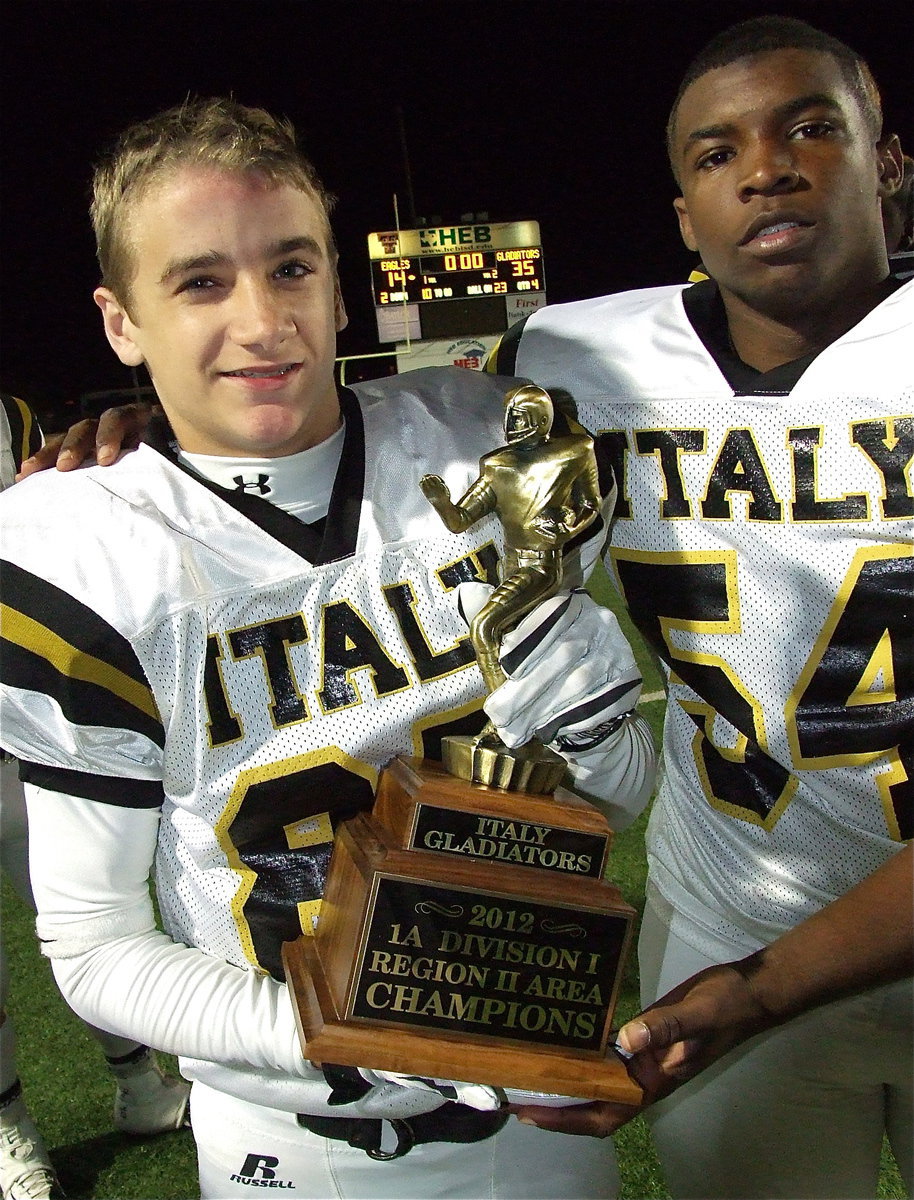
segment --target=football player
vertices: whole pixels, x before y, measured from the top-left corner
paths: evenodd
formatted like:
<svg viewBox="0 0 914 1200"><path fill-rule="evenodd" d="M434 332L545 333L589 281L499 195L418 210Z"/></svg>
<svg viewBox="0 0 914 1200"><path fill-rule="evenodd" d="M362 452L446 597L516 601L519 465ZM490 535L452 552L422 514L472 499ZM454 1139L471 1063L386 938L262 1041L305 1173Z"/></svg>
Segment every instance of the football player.
<svg viewBox="0 0 914 1200"><path fill-rule="evenodd" d="M109 342L124 364L146 363L166 418L137 452L114 466L28 478L4 496L4 742L25 761L39 935L65 996L83 1017L178 1054L190 1080L202 1195L223 1198L274 1185L304 1196L605 1197L615 1186L606 1150L507 1119L499 1090L368 1073L345 1093L303 1057L280 961L281 943L313 929L336 824L371 804L379 769L397 753L436 756L444 732L482 726L483 689L466 630L448 593L465 581L493 582L503 535L494 516L458 535L448 534L418 488L421 475L438 469L458 495L476 475L480 456L502 440L503 396L518 383L458 369L424 371L341 390L334 383L335 337L345 323L326 193L286 123L230 101L193 101L129 129L95 174L92 212L103 279L95 294ZM523 652L497 727L581 734L581 707L604 732L570 768L618 823L644 805L651 788L652 749L645 723L634 714L633 659L610 614L575 591L566 605L530 614L537 646L574 625L581 655L591 635L624 647L610 672L611 655L596 655L548 689L524 687ZM604 471L604 511L564 558L567 584L581 583L605 540L613 489ZM157 930L149 894L152 866L165 932Z"/></svg>
<svg viewBox="0 0 914 1200"><path fill-rule="evenodd" d="M685 75L668 126L670 160L681 192L674 205L685 245L699 253L709 280L544 308L507 332L489 367L572 393L584 425L614 438L620 488L609 563L636 622L666 664L670 691L664 742L665 775L648 829L649 895L640 941L642 1000L659 1004L621 1032L636 1071L655 1096L715 1064L648 1112L667 1181L676 1197L865 1197L874 1195L884 1129L912 1188L911 968L911 865L914 683L911 632L914 419L910 346L914 290L889 274L881 207L899 186L899 157L882 136L879 95L867 65L847 46L799 21L771 17L735 25L701 52ZM619 1122L610 1105L526 1114L546 1127L605 1134Z"/></svg>
<svg viewBox="0 0 914 1200"><path fill-rule="evenodd" d="M17 1064L16 1041L13 1023L6 1010L9 983L7 958L0 944L0 1192L5 1200L35 1200L62 1194L43 1139L25 1105ZM183 1123L190 1088L183 1082L164 1075L153 1051L133 1040L113 1035L89 1025L88 1030L98 1042L116 1082L113 1120L114 1128L127 1133L146 1135L176 1129ZM0 764L0 854L3 870L24 902L33 907L28 866L28 836L25 800L15 760L3 754ZM0 392L0 491L12 485L24 459L37 452L44 437L34 412L22 399Z"/></svg>

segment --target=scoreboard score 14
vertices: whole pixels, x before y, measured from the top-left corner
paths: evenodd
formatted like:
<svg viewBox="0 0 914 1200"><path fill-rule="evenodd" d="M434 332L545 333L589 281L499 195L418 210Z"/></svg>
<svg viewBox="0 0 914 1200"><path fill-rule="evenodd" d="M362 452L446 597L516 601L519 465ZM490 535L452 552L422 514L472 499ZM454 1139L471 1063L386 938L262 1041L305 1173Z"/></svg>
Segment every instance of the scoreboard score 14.
<svg viewBox="0 0 914 1200"><path fill-rule="evenodd" d="M489 251L461 251L411 258L380 259L371 263L375 298L377 306L407 302L432 301L486 295L496 295L535 290L545 290L540 247L526 247Z"/></svg>
<svg viewBox="0 0 914 1200"><path fill-rule="evenodd" d="M545 280L538 222L525 221L489 225L483 224L374 233L368 236L373 292L380 341L433 338L503 332L508 326L511 310L506 299L519 296L537 297L531 308L545 302Z"/></svg>

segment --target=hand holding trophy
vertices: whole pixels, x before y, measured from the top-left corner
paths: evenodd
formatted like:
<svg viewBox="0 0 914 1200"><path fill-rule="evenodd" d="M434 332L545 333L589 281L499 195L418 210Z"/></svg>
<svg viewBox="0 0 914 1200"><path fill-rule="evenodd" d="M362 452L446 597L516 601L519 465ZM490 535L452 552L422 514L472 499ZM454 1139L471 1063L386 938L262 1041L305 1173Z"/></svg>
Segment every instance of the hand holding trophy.
<svg viewBox="0 0 914 1200"><path fill-rule="evenodd" d="M612 832L597 808L558 786L566 761L534 738L512 750L490 724L478 736L444 738L444 766L423 759L397 758L381 774L373 810L339 827L316 933L284 945L283 959L296 1006L304 1054L309 1060L582 1098L638 1104L640 1091L608 1042L612 1016L635 913L603 878ZM479 477L456 503L439 476L425 475L421 488L451 532L461 532L489 513L497 514L506 535L499 583L469 627L484 684L491 693L506 679L498 658L501 640L526 614L561 589L563 547L598 516L600 497L593 441L584 432L552 437L552 399L539 388L524 386L507 396L505 414L506 445L482 457Z"/></svg>

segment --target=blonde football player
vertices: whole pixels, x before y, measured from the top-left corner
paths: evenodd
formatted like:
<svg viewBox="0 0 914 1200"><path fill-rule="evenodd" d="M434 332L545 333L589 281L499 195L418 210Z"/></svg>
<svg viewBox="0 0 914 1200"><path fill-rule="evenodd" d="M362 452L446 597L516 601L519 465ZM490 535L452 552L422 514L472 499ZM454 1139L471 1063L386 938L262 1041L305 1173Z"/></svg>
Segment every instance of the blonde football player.
<svg viewBox="0 0 914 1200"><path fill-rule="evenodd" d="M287 125L262 111L218 100L191 102L129 129L95 175L93 217L104 281L95 294L110 343L123 363L147 366L166 417L140 449L115 466L31 477L4 494L4 741L25 761L39 934L69 1003L93 1022L176 1053L193 1084L191 1106L204 1197L248 1196L253 1186L287 1189L298 1197L604 1197L615 1187L605 1148L548 1133L509 1118L497 1089L354 1072L347 1089L335 1088L302 1054L280 961L281 942L313 928L337 822L370 805L379 768L397 753L436 755L442 732L481 717L483 691L466 630L448 594L464 581L492 578L501 536L494 517L455 537L444 529L417 486L421 474L441 469L458 493L476 476L479 457L501 441L503 396L516 383L451 368L339 390L334 381L335 339L345 323L326 193ZM626 647L624 708L616 711L604 659L590 656L597 723L606 727L583 756L587 792L635 812L650 791L652 757ZM545 696L524 697L524 720L561 732L563 704L580 734L576 700L563 679ZM607 511L567 562L570 582L580 581L606 536ZM578 594L569 610L578 625L607 620ZM166 934L156 929L148 888L152 867ZM530 615L554 633L568 614Z"/></svg>

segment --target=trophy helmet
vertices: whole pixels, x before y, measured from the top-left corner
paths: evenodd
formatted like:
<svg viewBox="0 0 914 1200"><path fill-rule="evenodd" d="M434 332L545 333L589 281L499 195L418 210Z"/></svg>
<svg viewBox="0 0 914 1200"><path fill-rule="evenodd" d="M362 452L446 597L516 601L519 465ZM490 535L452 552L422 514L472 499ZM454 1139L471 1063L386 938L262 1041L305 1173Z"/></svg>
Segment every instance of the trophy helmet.
<svg viewBox="0 0 914 1200"><path fill-rule="evenodd" d="M515 444L531 440L538 442L546 439L552 427L554 412L552 401L548 393L535 385L523 385L509 393L505 400L504 428L508 444Z"/></svg>

